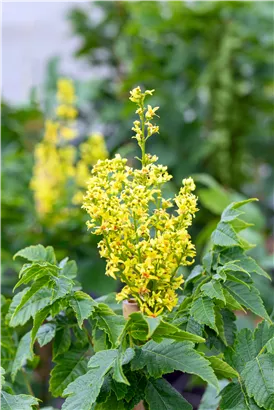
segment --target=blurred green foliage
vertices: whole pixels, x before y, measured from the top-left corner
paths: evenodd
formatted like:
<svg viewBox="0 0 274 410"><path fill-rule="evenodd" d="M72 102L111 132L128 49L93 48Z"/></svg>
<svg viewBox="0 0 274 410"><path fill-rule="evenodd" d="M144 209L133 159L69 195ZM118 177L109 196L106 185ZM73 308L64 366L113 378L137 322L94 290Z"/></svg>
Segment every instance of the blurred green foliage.
<svg viewBox="0 0 274 410"><path fill-rule="evenodd" d="M258 247L255 255L266 268L271 269L273 264L265 243L272 243L270 228L273 215L273 160L274 140L272 136L273 126L273 71L272 4L267 2L112 2L87 3L85 10L76 7L69 16L73 34L79 38L79 46L75 56L90 65L91 79L87 81L75 78L80 112L81 140L91 131L102 131L106 138L111 155L118 151L132 160L137 153L135 144L130 140L132 123L134 116L133 105L128 99L129 90L138 85L151 89L156 88L156 93L149 103L160 106L159 115L160 135L154 136L148 145L148 151L159 156L159 161L167 166L174 177L169 190L177 191L183 177L196 174L200 208L192 233L197 244L199 258L206 247L208 239L223 208L232 200L239 200L247 196L259 197L260 205L250 205L247 215L256 226L245 231ZM5 291L10 294L10 285L14 282L16 265L12 261L12 255L19 249L31 244L54 245L59 259L67 254L78 263L81 281L86 290L102 294L114 289L115 282L104 276L104 264L98 256L96 240L85 230L85 214L63 226L44 226L37 218L29 183L32 173L34 145L42 138L43 114L49 116L56 89L56 82L61 73L56 59L50 62L42 89L42 108L32 101L21 109L2 105L2 190L2 252ZM271 300L271 289L261 281L258 286L264 287L265 300L270 311L273 304Z"/></svg>
<svg viewBox="0 0 274 410"><path fill-rule="evenodd" d="M131 102L126 103L128 91L136 85L142 85L147 89L155 88L157 92L151 105L160 105L160 138L152 140L153 150L173 171L176 183L180 183L183 176L195 172L208 172L225 186L242 189L244 183L260 178L260 164L273 165L273 156L274 142L271 132L273 125L273 64L272 5L266 2L180 2L92 2L88 12L76 8L69 17L74 30L80 41L76 56L89 63L94 73L93 80L85 86L91 105L92 120L103 124L112 146L127 140L132 119Z"/></svg>

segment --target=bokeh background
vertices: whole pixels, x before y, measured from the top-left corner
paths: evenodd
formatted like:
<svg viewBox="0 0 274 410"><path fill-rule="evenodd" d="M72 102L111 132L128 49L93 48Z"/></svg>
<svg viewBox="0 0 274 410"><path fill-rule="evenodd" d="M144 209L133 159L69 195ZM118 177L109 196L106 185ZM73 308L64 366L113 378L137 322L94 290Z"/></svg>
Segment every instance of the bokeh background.
<svg viewBox="0 0 274 410"><path fill-rule="evenodd" d="M110 157L118 152L134 164L134 156L139 155L132 137L132 122L135 118L134 105L128 100L129 90L138 85L144 88L157 90L149 103L160 106L158 123L161 133L149 140L148 151L159 156L159 161L168 166L173 176L167 195L178 190L182 179L191 175L196 181L200 209L191 232L197 247L197 263L208 245L210 236L217 223L223 208L232 201L256 196L261 201L247 205L246 221L255 224L244 231L244 235L257 246L249 252L273 276L274 170L273 104L274 78L274 63L273 26L274 4L270 2L197 2L193 1L141 2L105 2L3 3L2 150L2 294L10 296L17 277L18 265L11 257L19 249L32 244L53 245L60 260L68 255L78 263L80 280L86 292L99 296L116 290L117 283L104 275L104 263L97 254L97 239L92 237L85 227L86 216L80 205L71 204L71 181L67 180L69 196L61 194L51 213L45 217L40 215L34 199L35 192L30 188L35 160L35 148L43 140L45 120L52 118L56 103L56 85L59 78L71 78L75 84L78 115L77 121L78 137L69 142L77 151L93 132L100 132L104 137ZM273 311L273 287L262 277L254 277L269 313ZM184 396L196 406L201 396L192 386L183 386L189 392ZM238 317L238 326L254 326L253 317ZM48 400L46 388L37 386L42 398ZM182 389L182 380L174 385Z"/></svg>

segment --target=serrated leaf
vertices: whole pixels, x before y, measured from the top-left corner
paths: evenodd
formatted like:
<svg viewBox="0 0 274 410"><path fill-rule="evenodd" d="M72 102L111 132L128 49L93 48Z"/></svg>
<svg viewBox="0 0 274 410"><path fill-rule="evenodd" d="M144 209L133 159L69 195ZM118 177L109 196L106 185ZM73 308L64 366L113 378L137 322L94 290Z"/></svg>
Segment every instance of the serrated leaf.
<svg viewBox="0 0 274 410"><path fill-rule="evenodd" d="M266 343L265 348L268 353L274 354L274 337L273 337Z"/></svg>
<svg viewBox="0 0 274 410"><path fill-rule="evenodd" d="M24 325L31 317L34 317L37 312L47 306L51 303L52 293L52 289L43 288L39 290L31 296L25 304L18 310L16 314L14 314L15 309L19 306L20 302L23 298L30 288L27 288L23 291L14 296L13 300L10 306L11 319L9 324L12 328L20 325Z"/></svg>
<svg viewBox="0 0 274 410"><path fill-rule="evenodd" d="M115 315L114 312L109 309L107 305L100 304L95 308L95 312L93 315L93 319L96 320L96 326L107 333L112 347L118 346L120 342L120 338L123 334L126 323L125 317L119 315Z"/></svg>
<svg viewBox="0 0 274 410"><path fill-rule="evenodd" d="M220 404L220 410L260 410L252 399L250 401L244 393L242 386L238 383L230 383L222 390L221 395L222 396Z"/></svg>
<svg viewBox="0 0 274 410"><path fill-rule="evenodd" d="M127 375L130 385L131 386L126 386L126 393L124 402L125 404L126 410L132 410L139 402L145 398L145 392L148 380L147 379L146 375L142 372L128 372Z"/></svg>
<svg viewBox="0 0 274 410"><path fill-rule="evenodd" d="M53 323L46 323L40 327L37 333L37 340L40 346L41 347L42 347L47 344L54 338L56 331L56 325Z"/></svg>
<svg viewBox="0 0 274 410"><path fill-rule="evenodd" d="M102 403L98 403L95 407L95 410L108 410L112 409L119 410L125 410L124 404L123 401L118 401L114 393L112 393L106 400L106 401Z"/></svg>
<svg viewBox="0 0 274 410"><path fill-rule="evenodd" d="M128 348L125 352L118 352L117 358L114 363L113 368L113 378L119 383L123 383L127 385L129 385L129 383L123 372L122 367L122 365L128 364L133 358L135 356L135 352L132 348Z"/></svg>
<svg viewBox="0 0 274 410"><path fill-rule="evenodd" d="M205 339L202 337L187 331L182 330L175 326L162 320L161 320L160 324L154 332L152 336L152 338L156 340L160 338L168 338L179 341L183 341L185 340L190 341L196 343L204 343Z"/></svg>
<svg viewBox="0 0 274 410"><path fill-rule="evenodd" d="M104 380L105 375L114 367L119 356L118 350L110 349L111 350L101 351L95 354L89 361L88 366L91 369L84 375L79 377L67 387L63 393L64 396L68 396L62 407L63 410L73 410L77 409L86 410L90 410L95 402L98 396Z"/></svg>
<svg viewBox="0 0 274 410"><path fill-rule="evenodd" d="M258 201L258 199L256 198L251 198L249 199L237 202L234 202L227 206L223 212L222 211L221 220L223 222L230 222L234 220L239 216L242 214L244 214L244 212L239 210L239 208L251 202Z"/></svg>
<svg viewBox="0 0 274 410"><path fill-rule="evenodd" d="M200 324L196 321L195 321L193 317L190 317L187 324L186 331L191 333L194 334L199 335L197 336L203 337L203 334L204 326Z"/></svg>
<svg viewBox="0 0 274 410"><path fill-rule="evenodd" d="M56 357L68 351L71 344L71 335L69 327L64 327L62 328L57 330L53 346L53 359L55 362Z"/></svg>
<svg viewBox="0 0 274 410"><path fill-rule="evenodd" d="M27 289L27 290L22 297L20 302L13 313L11 319L12 321L12 317L16 315L21 308L27 303L30 298L42 288L48 286L50 282L50 278L48 276L44 276L46 277L43 277L34 282L31 287Z"/></svg>
<svg viewBox="0 0 274 410"><path fill-rule="evenodd" d="M243 307L242 307L240 303L238 303L236 299L231 295L227 289L223 288L223 292L226 300L226 307L230 309L231 310L236 310L245 311Z"/></svg>
<svg viewBox="0 0 274 410"><path fill-rule="evenodd" d="M74 282L71 280L65 277L60 275L60 276L52 278L52 280L54 284L52 287L52 302L53 302L64 297L65 296L69 293L70 293L73 287Z"/></svg>
<svg viewBox="0 0 274 410"><path fill-rule="evenodd" d="M268 410L274 410L274 385L273 381L274 369L274 355L267 353L260 356L247 363L242 373L242 377L244 381L247 392L250 397L253 397L258 406L262 407Z"/></svg>
<svg viewBox="0 0 274 410"><path fill-rule="evenodd" d="M125 331L129 333L134 339L139 340L145 341L152 337L153 340L160 341L164 338L169 338L180 341L184 340L188 340L197 343L203 343L206 341L200 336L180 329L172 324L169 323L160 318L150 318L146 316L139 312L134 312L136 313L131 314L127 323Z"/></svg>
<svg viewBox="0 0 274 410"><path fill-rule="evenodd" d="M164 374L173 372L174 370L178 370L192 374L196 374L207 382L212 384L218 388L218 382L207 360L201 356L194 350L194 346L192 342L174 342L167 339L160 343L152 341L147 342L142 348L137 348L135 357L131 363L132 370L139 370L145 367L151 377L157 378Z"/></svg>
<svg viewBox="0 0 274 410"><path fill-rule="evenodd" d="M74 279L77 275L77 271L78 271L76 262L74 260L68 261L67 262L68 258L65 263L61 265L59 263L59 267L61 267L61 271L60 274L70 279Z"/></svg>
<svg viewBox="0 0 274 410"><path fill-rule="evenodd" d="M234 342L236 331L237 330L235 322L236 318L235 314L227 309L223 309L222 308L221 313L223 319L224 329L224 334L226 342L226 344L232 346Z"/></svg>
<svg viewBox="0 0 274 410"><path fill-rule="evenodd" d="M13 259L14 259L19 256L26 259L31 262L36 262L43 261L53 263L55 263L55 257L53 248L50 246L46 248L38 243L38 245L34 245L25 248L19 251L14 255Z"/></svg>
<svg viewBox="0 0 274 410"><path fill-rule="evenodd" d="M215 299L223 301L225 304L226 302L221 285L218 281L214 280L209 281L211 282L206 283L201 287L201 291L207 296L212 299Z"/></svg>
<svg viewBox="0 0 274 410"><path fill-rule="evenodd" d="M217 332L218 332L218 330L216 326L215 319L214 304L212 300L206 297L199 297L201 298L195 300L192 305L190 312L190 313L198 323L207 325L208 326Z"/></svg>
<svg viewBox="0 0 274 410"><path fill-rule="evenodd" d="M19 370L26 364L27 360L33 360L34 356L34 355L31 344L31 332L29 332L23 336L20 341L16 352L15 358L12 365L11 375L13 382L15 379L16 375L18 371Z"/></svg>
<svg viewBox="0 0 274 410"><path fill-rule="evenodd" d="M256 353L259 354L265 346L269 340L271 340L274 336L274 325L270 325L265 321L260 322L254 332L254 340L256 347Z"/></svg>
<svg viewBox="0 0 274 410"><path fill-rule="evenodd" d="M224 264L224 265L217 268L217 273L219 273L219 274L223 272L225 273L230 272L228 273L235 272L243 272L250 276L250 274L247 270L242 267L240 263L239 264L237 260L233 261L230 261Z"/></svg>
<svg viewBox="0 0 274 410"><path fill-rule="evenodd" d="M94 310L94 309L97 304L89 295L81 291L76 291L73 295L69 301L69 304L75 312L78 323L80 328L82 328L83 322L84 320L89 318Z"/></svg>
<svg viewBox="0 0 274 410"><path fill-rule="evenodd" d="M48 262L34 262L36 263L29 264L25 264L21 270L19 274L20 279L17 283L14 288L14 290L22 284L27 284L31 281L34 280L38 281L37 280L45 276L53 277L58 275L60 269L55 265L51 264Z"/></svg>
<svg viewBox="0 0 274 410"><path fill-rule="evenodd" d="M250 287L250 289L243 285L235 282L227 281L224 285L229 292L239 303L259 316L267 320L271 323L271 321L265 309L261 298L260 297L259 293L255 287Z"/></svg>
<svg viewBox="0 0 274 410"><path fill-rule="evenodd" d="M241 242L237 234L232 227L228 223L220 222L211 236L212 242L214 245L218 245L222 247L227 247L240 246Z"/></svg>
<svg viewBox="0 0 274 410"><path fill-rule="evenodd" d="M240 373L241 373L244 368L246 363L253 360L256 356L256 349L255 344L252 333L250 329L243 329L236 335L236 340L234 344L233 349L228 349L225 353L225 358L228 363Z"/></svg>
<svg viewBox="0 0 274 410"><path fill-rule="evenodd" d="M237 265L241 266L245 271L263 276L271 280L270 276L258 265L254 259L244 254L243 250L239 247L235 247L231 248L225 249L220 253L220 261L222 264L226 264L228 262L232 260L237 260Z"/></svg>
<svg viewBox="0 0 274 410"><path fill-rule="evenodd" d="M234 378L239 376L238 372L232 368L229 364L225 362L220 358L216 356L208 356L207 359L211 364L211 366L214 370L215 374L219 375L228 379Z"/></svg>
<svg viewBox="0 0 274 410"><path fill-rule="evenodd" d="M51 306L46 306L46 307L37 312L36 312L33 323L33 327L31 333L31 345L33 345L35 341L37 333L40 327L48 316L50 312L51 308Z"/></svg>
<svg viewBox="0 0 274 410"><path fill-rule="evenodd" d="M148 404L150 410L170 410L174 409L187 410L191 410L192 406L184 399L182 395L175 390L166 380L162 379L154 380L150 379L147 385L145 395L146 401Z"/></svg>
<svg viewBox="0 0 274 410"><path fill-rule="evenodd" d="M210 251L206 253L202 260L203 266L205 269L207 273L211 273L211 271L213 260L213 253L214 252Z"/></svg>
<svg viewBox="0 0 274 410"><path fill-rule="evenodd" d="M53 395L55 397L61 396L65 388L78 377L82 376L86 373L87 369L88 358L86 356L86 351L72 350L62 355L59 355L56 360L56 364L51 373L49 390Z"/></svg>
<svg viewBox="0 0 274 410"><path fill-rule="evenodd" d="M225 345L227 345L227 341L225 335L225 331L223 317L221 313L221 312L217 306L214 310L215 310L215 321L218 332L217 332L219 337Z"/></svg>
<svg viewBox="0 0 274 410"><path fill-rule="evenodd" d="M33 406L38 406L38 399L32 396L23 394L17 395L12 395L6 392L2 391L1 394L1 410L33 410Z"/></svg>
<svg viewBox="0 0 274 410"><path fill-rule="evenodd" d="M189 275L186 279L185 282L185 284L186 286L189 282L194 281L192 280L201 276L204 270L202 265L196 265L192 270Z"/></svg>

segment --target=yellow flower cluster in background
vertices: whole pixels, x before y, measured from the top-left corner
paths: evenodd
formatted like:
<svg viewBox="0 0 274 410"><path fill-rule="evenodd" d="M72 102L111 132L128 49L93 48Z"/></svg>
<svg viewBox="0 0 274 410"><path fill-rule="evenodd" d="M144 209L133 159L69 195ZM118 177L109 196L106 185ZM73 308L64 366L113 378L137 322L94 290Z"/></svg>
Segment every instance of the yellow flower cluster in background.
<svg viewBox="0 0 274 410"><path fill-rule="evenodd" d="M50 215L52 223L60 221L68 217L73 204L81 204L83 197L84 188L90 175L90 169L98 160L107 158L108 154L104 138L101 134L96 133L91 135L86 142L81 143L79 147L79 154L77 149L72 143L74 139L78 136L76 126L76 120L78 112L75 106L76 100L75 91L73 83L70 79L62 78L58 80L57 89L57 97L56 118L53 120L46 120L43 140L36 146L35 153L35 164L33 170L33 177L31 181L31 187L34 192L35 203L37 212L40 218L43 219Z"/></svg>
<svg viewBox="0 0 274 410"><path fill-rule="evenodd" d="M142 92L138 86L131 93L130 99L137 104L137 110L140 120L134 122L134 135L142 151L141 169L133 169L127 165L127 160L118 155L113 159L99 160L93 168L88 184L88 189L84 199L83 207L90 216L88 226L94 234L103 236L99 244L100 255L107 260L106 274L114 278L118 277L126 285L117 296L118 301L133 297L137 300L142 311L151 316L159 316L166 308L170 311L176 306L177 300L176 290L183 284L183 277L178 271L180 266L189 265L194 262L195 251L188 230L196 211L197 197L192 193L195 188L192 178L185 179L179 193L173 198L167 199L163 198L163 187L171 178L166 167L156 163L158 158L145 153L145 145L148 138L154 133L159 131L158 127L150 122L156 114L158 107L144 106L145 97L152 94L154 90Z"/></svg>

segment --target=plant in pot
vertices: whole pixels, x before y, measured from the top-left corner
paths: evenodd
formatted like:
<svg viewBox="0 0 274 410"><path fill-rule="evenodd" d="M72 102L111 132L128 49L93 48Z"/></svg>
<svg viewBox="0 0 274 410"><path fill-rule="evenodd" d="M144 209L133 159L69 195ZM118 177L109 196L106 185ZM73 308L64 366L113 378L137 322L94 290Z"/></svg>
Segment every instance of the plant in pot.
<svg viewBox="0 0 274 410"><path fill-rule="evenodd" d="M274 389L272 381L274 362L274 327L250 275L268 276L246 252L251 247L239 233L248 226L242 217L244 206L253 199L230 204L223 212L219 223L211 236L211 244L200 265L196 265L184 281L184 267L194 263L195 251L188 230L197 211L197 198L194 194L195 186L191 178L184 179L179 194L170 199L166 187L171 177L164 166L157 164L157 157L146 153L146 140L159 130L153 121L159 107L145 106L145 98L154 91L143 91L138 87L131 91L130 100L137 104L139 119L134 122L134 137L141 149L141 168L133 170L119 154L112 159L99 160L92 170L83 205L89 216L88 226L92 233L102 238L98 245L101 257L106 258L106 274L121 281L124 286L118 294L107 295L95 300L83 291L76 279L77 265L67 258L57 261L52 247L31 246L18 252L15 256L25 258L28 262L22 267L16 287L25 286L10 302L3 300L5 329L10 337L33 319L32 328L21 337L17 347L13 348L14 360L4 362L8 380L3 386L3 409L22 410L40 406L38 400L29 395L18 395L9 382L15 383L19 373L37 364L34 353L48 343L52 343L52 360L54 365L50 374L49 389L53 396L65 398L62 410L129 410L133 409L166 410L190 410L193 406L162 377L177 370L193 375L203 384L208 384L201 407L221 410L238 409L274 409ZM255 331L246 329L236 332L234 311L246 311L247 309L262 319ZM5 343L4 354L12 356L10 343Z"/></svg>

